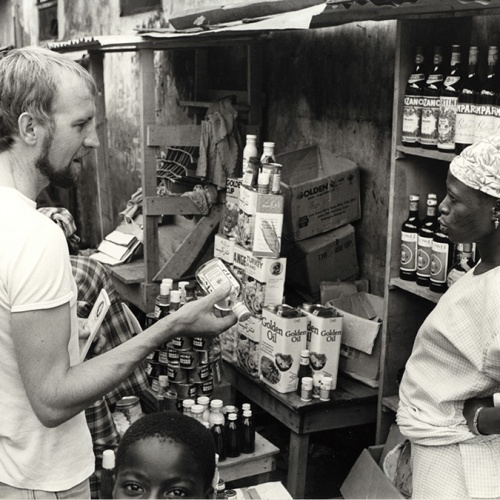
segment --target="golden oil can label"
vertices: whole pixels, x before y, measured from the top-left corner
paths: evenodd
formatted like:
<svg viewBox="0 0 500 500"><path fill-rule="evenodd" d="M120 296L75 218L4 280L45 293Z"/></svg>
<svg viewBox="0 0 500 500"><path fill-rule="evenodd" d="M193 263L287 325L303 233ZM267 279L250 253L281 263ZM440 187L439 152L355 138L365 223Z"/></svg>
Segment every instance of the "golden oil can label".
<svg viewBox="0 0 500 500"><path fill-rule="evenodd" d="M400 269L406 271L417 271L417 245L418 237L417 233L401 232L401 252Z"/></svg>

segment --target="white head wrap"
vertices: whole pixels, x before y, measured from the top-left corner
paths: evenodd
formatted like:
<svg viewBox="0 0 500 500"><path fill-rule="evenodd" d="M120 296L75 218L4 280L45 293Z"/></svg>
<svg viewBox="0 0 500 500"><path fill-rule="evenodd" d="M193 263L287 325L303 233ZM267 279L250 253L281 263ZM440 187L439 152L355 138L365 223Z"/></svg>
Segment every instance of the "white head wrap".
<svg viewBox="0 0 500 500"><path fill-rule="evenodd" d="M450 165L450 172L459 180L469 187L473 189L481 191L496 198L500 198L500 135L490 136L475 143L465 149L460 155L453 159Z"/></svg>

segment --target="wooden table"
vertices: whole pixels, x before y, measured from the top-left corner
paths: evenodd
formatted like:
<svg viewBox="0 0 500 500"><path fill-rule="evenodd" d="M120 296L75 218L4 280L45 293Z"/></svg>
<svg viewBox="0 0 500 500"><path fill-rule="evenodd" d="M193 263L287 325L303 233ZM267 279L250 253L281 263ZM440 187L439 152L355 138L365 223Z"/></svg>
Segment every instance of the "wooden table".
<svg viewBox="0 0 500 500"><path fill-rule="evenodd" d="M252 377L238 367L224 360L224 377L232 386L236 390L262 408L290 429L289 458L289 464L286 488L294 498L304 498L309 441L310 434L314 432L337 429L376 422L377 399L378 390L346 377L339 377L337 388L332 394L332 399L326 402L317 400L307 403L303 401L294 393L280 394L259 380Z"/></svg>

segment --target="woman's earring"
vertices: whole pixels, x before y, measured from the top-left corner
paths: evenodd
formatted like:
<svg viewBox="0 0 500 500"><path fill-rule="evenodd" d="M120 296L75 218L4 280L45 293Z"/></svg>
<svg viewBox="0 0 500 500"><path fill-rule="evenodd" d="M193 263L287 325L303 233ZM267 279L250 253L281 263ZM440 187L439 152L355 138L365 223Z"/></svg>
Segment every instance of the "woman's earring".
<svg viewBox="0 0 500 500"><path fill-rule="evenodd" d="M492 215L492 219L494 222L495 230L497 230L500 224L500 200L496 200L495 205L492 209L493 214Z"/></svg>

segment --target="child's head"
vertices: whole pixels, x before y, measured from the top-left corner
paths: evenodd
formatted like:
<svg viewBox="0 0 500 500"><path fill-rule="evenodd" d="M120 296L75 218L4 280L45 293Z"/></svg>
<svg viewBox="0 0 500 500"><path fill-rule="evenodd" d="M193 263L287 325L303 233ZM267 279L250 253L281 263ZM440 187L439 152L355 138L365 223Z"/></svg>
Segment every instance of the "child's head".
<svg viewBox="0 0 500 500"><path fill-rule="evenodd" d="M123 436L116 453L115 481L112 498L168 498L181 496L185 498L208 498L212 493L212 481L215 470L215 447L211 433L199 422L192 418L177 412L165 412L146 415L132 424Z"/></svg>

